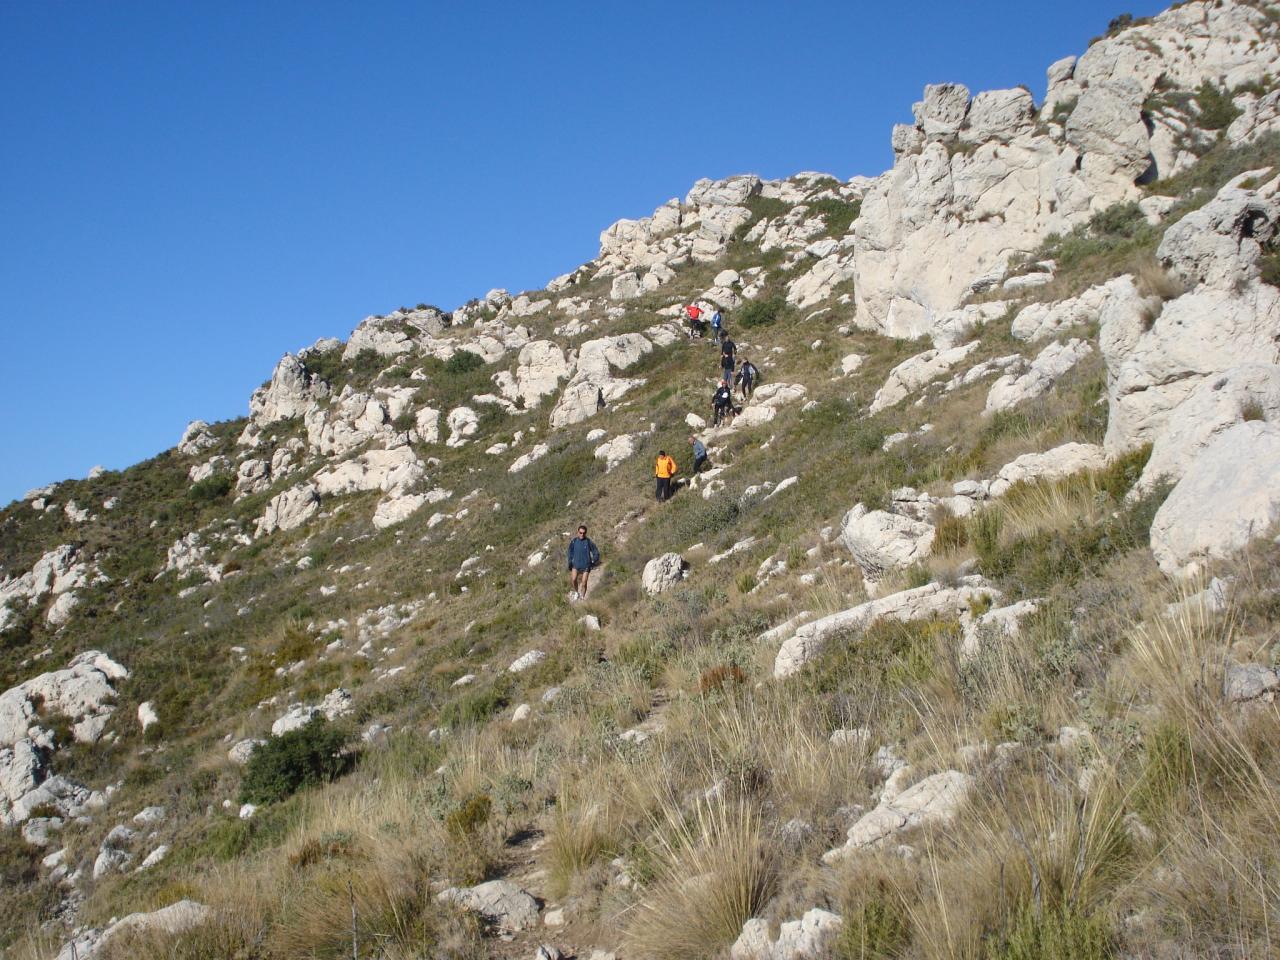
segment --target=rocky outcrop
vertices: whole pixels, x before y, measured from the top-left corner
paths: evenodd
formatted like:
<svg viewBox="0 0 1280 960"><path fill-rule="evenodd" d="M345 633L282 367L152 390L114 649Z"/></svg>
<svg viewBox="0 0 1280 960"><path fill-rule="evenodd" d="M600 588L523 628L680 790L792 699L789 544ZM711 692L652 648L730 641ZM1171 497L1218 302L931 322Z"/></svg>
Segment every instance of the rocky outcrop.
<svg viewBox="0 0 1280 960"><path fill-rule="evenodd" d="M1097 445L1072 442L1043 452L1024 454L1002 467L987 484L988 495L992 497L1002 497L1013 485L1021 482L1044 481L1053 481L1085 471L1098 470L1106 465L1108 458L1105 449Z"/></svg>
<svg viewBox="0 0 1280 960"><path fill-rule="evenodd" d="M353 708L352 694L340 687L328 693L319 705L307 705L295 704L272 724L271 731L272 735L277 737L304 727L317 717L322 717L331 722L350 714Z"/></svg>
<svg viewBox="0 0 1280 960"><path fill-rule="evenodd" d="M556 428L570 425L586 419L598 413L598 398L601 393L607 405L614 402L645 381L618 377L613 374L613 369L626 370L652 351L653 346L649 339L637 332L613 337L591 340L582 344L578 354L575 371L550 415L550 425Z"/></svg>
<svg viewBox="0 0 1280 960"><path fill-rule="evenodd" d="M418 351L425 352L430 341L444 332L450 322L449 316L436 308L426 307L409 311L398 310L383 317L368 317L355 328L343 351L343 361L351 361L363 351L372 351L383 357L391 357Z"/></svg>
<svg viewBox="0 0 1280 960"><path fill-rule="evenodd" d="M517 358L517 365L514 372L503 371L494 375L493 380L502 395L513 401L517 401L526 409L531 409L539 404L544 397L554 395L561 380L567 379L572 374L572 368L562 349L554 341L538 340L529 343L522 347Z"/></svg>
<svg viewBox="0 0 1280 960"><path fill-rule="evenodd" d="M279 494L268 503L263 516L257 521L256 536L268 535L278 530L290 530L300 526L317 513L320 505L319 494L315 485L311 483L303 483L295 486Z"/></svg>
<svg viewBox="0 0 1280 960"><path fill-rule="evenodd" d="M280 421L302 416L313 403L329 396L329 384L317 376L310 374L303 360L291 354L285 354L274 370L269 383L255 391L250 400L250 418L259 430Z"/></svg>
<svg viewBox="0 0 1280 960"><path fill-rule="evenodd" d="M606 472L610 472L624 461L634 455L637 444L637 437L630 434L621 434L595 448L593 454L595 459L604 461Z"/></svg>
<svg viewBox="0 0 1280 960"><path fill-rule="evenodd" d="M116 684L130 676L124 667L99 651L87 651L72 659L66 668L39 675L0 694L0 825L24 822L34 809L51 804L64 818L82 815L88 804L101 804L101 797L63 778L50 776L49 761L57 746L52 731L43 725L52 717L66 717L77 742L90 743L98 741L115 710Z"/></svg>
<svg viewBox="0 0 1280 960"><path fill-rule="evenodd" d="M1050 233L1064 234L1103 208L1140 197L1134 181L1168 175L1194 158L1177 146L1176 129L1192 126L1176 115L1155 111L1149 129L1142 113L1151 95L1171 89L1194 91L1205 81L1229 88L1279 71L1280 46L1265 12L1239 0L1188 3L1091 46L1083 56L1057 62L1049 69L1049 91L1039 124L1033 123L1025 91L996 91L970 100L966 88L956 84L930 86L914 109L915 123L894 128L895 166L868 189L855 229L854 284L858 324L900 338L932 333L937 317L957 307L975 280L1006 269L1014 252L1034 250Z"/></svg>
<svg viewBox="0 0 1280 960"><path fill-rule="evenodd" d="M1013 320L1012 333L1016 338L1034 343L1052 336L1063 330L1099 321L1103 306L1111 295L1117 280L1090 288L1078 296L1061 301L1032 303L1021 309Z"/></svg>
<svg viewBox="0 0 1280 960"><path fill-rule="evenodd" d="M1182 477L1157 512L1151 527L1151 548L1158 564L1166 574L1188 576L1201 572L1206 563L1229 556L1255 538L1266 534L1280 518L1280 427L1261 421L1239 423L1223 431L1190 462Z"/></svg>
<svg viewBox="0 0 1280 960"><path fill-rule="evenodd" d="M28 572L16 577L7 577L0 582L0 632L15 624L22 606L35 607L51 597L55 604L46 610L46 621L55 624L75 605L77 589L106 580L105 576L72 544L63 544L45 553Z"/></svg>
<svg viewBox="0 0 1280 960"><path fill-rule="evenodd" d="M380 388L368 393L354 390L348 385L331 404L312 404L303 415L309 443L312 450L326 456L344 455L376 440L392 446L413 438L395 426L401 417L412 412L415 387Z"/></svg>
<svg viewBox="0 0 1280 960"><path fill-rule="evenodd" d="M1109 416L1105 444L1114 452L1159 439L1166 429L1183 419L1182 409L1204 381L1239 366L1280 364L1280 291L1259 279L1263 248L1280 230L1280 181L1272 180L1256 188L1247 188L1248 173L1227 184L1212 201L1168 228L1156 254L1163 265L1189 289L1162 306L1142 297L1131 279L1116 280L1112 295L1102 310L1100 344L1107 367Z"/></svg>

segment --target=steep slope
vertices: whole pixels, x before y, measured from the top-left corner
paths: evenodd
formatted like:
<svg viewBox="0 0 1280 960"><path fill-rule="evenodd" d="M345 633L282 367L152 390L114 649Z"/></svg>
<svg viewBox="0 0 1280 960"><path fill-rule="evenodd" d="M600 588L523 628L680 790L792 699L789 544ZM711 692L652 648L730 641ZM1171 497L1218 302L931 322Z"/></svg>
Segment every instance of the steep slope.
<svg viewBox="0 0 1280 960"><path fill-rule="evenodd" d="M494 291L449 313L424 304L363 320L346 342L324 341L282 359L238 422L191 425L175 448L133 468L43 487L0 513L0 814L11 955L251 957L351 956L382 956L530 956L543 941L576 956L960 956L1267 955L1277 902L1274 595L1280 313L1275 235L1280 226L1280 22L1272 5L1192 1L1142 24L1121 20L1080 58L1051 66L1049 98L933 85L894 136L895 167L880 177L704 180L648 217L605 229L598 258L532 292ZM720 350L685 329L686 303L717 309L763 381L729 425L707 428ZM582 522L605 555L586 602L568 602L563 551ZM654 503L650 468L659 449L675 452L687 480L670 503ZM711 448L710 470L687 478L691 431Z"/></svg>

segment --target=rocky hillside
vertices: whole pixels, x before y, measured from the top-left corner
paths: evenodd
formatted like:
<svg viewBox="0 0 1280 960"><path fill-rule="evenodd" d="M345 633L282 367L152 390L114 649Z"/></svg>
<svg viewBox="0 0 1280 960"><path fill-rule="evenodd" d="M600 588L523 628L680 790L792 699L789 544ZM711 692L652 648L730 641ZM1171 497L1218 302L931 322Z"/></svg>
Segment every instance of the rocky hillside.
<svg viewBox="0 0 1280 960"><path fill-rule="evenodd" d="M322 340L280 361L238 421L191 424L175 448L132 468L49 485L0 510L0 951L15 958L607 957L858 958L1260 957L1280 954L1280 716L1280 606L1280 8L1260 1L1191 0L1147 21L1120 16L1082 55L1049 66L1048 97L933 84L893 133L894 167L877 177L702 180L646 217L609 226L596 259L517 297L497 289L450 312L425 304L363 319L346 341ZM723 312L728 333L763 376L731 421L709 426L720 351L683 321L688 303ZM564 553L582 523L604 556L584 600L570 598ZM656 503L651 475L659 449L679 460L675 497ZM709 468L691 477L690 434L710 448Z"/></svg>

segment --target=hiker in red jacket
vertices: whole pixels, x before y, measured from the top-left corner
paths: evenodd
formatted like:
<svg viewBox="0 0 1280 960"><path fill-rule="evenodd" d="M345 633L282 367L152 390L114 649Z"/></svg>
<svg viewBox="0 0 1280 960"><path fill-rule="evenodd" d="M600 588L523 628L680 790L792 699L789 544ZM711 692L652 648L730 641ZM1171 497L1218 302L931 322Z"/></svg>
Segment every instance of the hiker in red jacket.
<svg viewBox="0 0 1280 960"><path fill-rule="evenodd" d="M689 324L689 337L702 337L703 325L701 318L704 312L696 303L691 303L685 308Z"/></svg>

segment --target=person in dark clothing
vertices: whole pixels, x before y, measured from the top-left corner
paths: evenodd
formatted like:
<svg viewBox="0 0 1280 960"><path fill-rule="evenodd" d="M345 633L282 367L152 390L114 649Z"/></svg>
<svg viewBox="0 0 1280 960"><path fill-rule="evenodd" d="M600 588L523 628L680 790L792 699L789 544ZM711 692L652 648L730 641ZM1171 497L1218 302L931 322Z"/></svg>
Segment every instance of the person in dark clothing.
<svg viewBox="0 0 1280 960"><path fill-rule="evenodd" d="M606 403L602 388L598 387L596 402L596 406L597 412L601 411L605 409Z"/></svg>
<svg viewBox="0 0 1280 960"><path fill-rule="evenodd" d="M744 401L750 399L759 372L748 359L744 358L739 368L735 381L739 387Z"/></svg>
<svg viewBox="0 0 1280 960"><path fill-rule="evenodd" d="M691 444L694 458L692 473L696 476L708 459L707 449L703 443L694 435L690 435L689 440Z"/></svg>
<svg viewBox="0 0 1280 960"><path fill-rule="evenodd" d="M721 366L726 380L732 382L735 359L736 345L726 332L721 343Z"/></svg>
<svg viewBox="0 0 1280 960"><path fill-rule="evenodd" d="M713 425L718 426L727 418L732 406L732 393L726 380L722 379L713 395L712 404L714 417Z"/></svg>
<svg viewBox="0 0 1280 960"><path fill-rule="evenodd" d="M570 598L571 602L581 599L586 599L590 572L600 564L600 554L596 545L587 536L587 529L585 525L579 527L575 538L571 539L568 547L567 560L571 589Z"/></svg>

